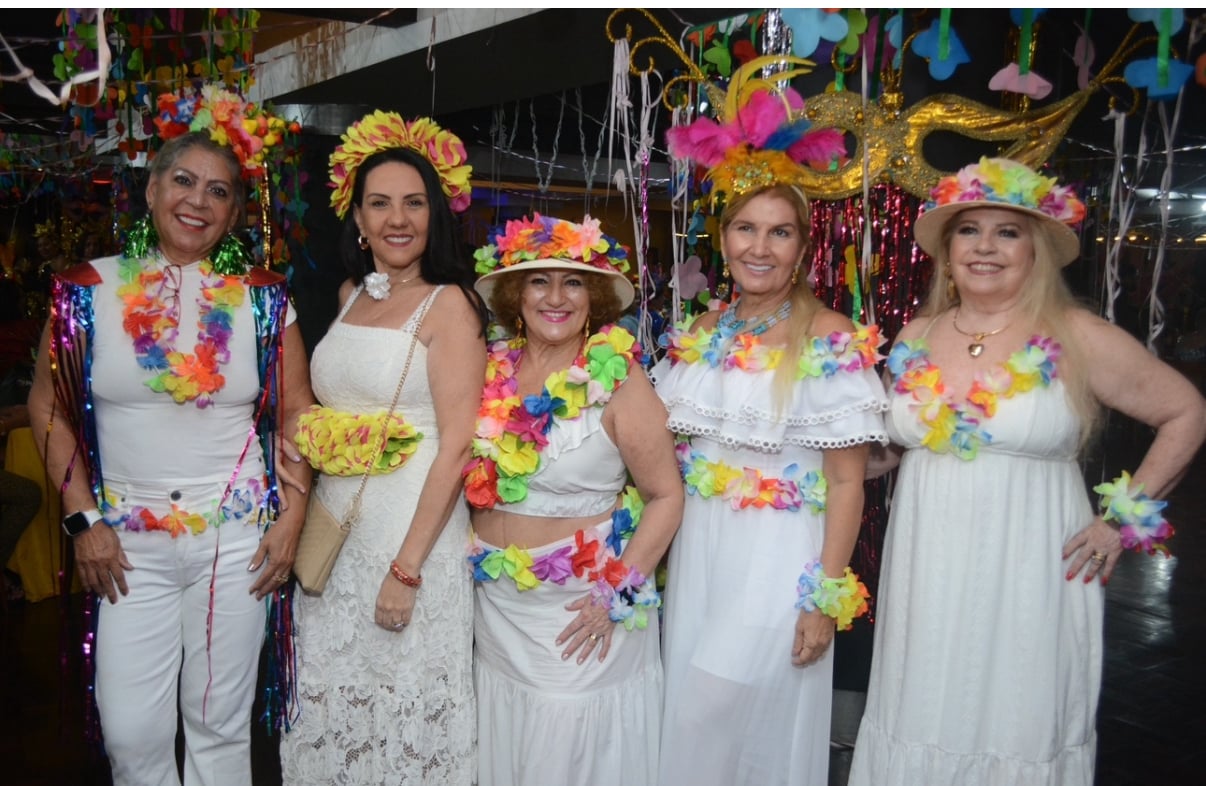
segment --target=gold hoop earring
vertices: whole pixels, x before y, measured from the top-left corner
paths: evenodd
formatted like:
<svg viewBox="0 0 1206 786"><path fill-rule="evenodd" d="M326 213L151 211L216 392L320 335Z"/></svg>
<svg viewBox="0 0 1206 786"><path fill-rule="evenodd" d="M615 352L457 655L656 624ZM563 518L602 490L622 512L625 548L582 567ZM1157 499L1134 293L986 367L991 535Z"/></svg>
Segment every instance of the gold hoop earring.
<svg viewBox="0 0 1206 786"><path fill-rule="evenodd" d="M524 328L524 324L523 320L521 316L517 316L515 320L515 333L516 337L522 336Z"/></svg>
<svg viewBox="0 0 1206 786"><path fill-rule="evenodd" d="M369 250L369 243L365 237L361 233L358 237L358 245L361 250Z"/></svg>
<svg viewBox="0 0 1206 786"><path fill-rule="evenodd" d="M949 301L955 301L958 295L956 286L951 273L951 267L948 261L944 267L944 271L946 276L946 294Z"/></svg>

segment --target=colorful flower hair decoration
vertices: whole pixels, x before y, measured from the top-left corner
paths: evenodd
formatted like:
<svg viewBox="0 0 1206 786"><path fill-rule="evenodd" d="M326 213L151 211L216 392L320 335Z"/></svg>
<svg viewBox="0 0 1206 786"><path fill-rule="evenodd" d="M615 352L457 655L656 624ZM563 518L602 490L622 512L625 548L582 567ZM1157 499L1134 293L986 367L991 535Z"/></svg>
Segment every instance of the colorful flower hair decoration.
<svg viewBox="0 0 1206 786"><path fill-rule="evenodd" d="M470 179L472 171L464 144L459 137L425 117L406 122L399 113L377 110L353 124L342 136L342 142L329 157L330 184L334 189L330 203L341 220L350 209L357 168L370 156L381 151L397 148L409 149L426 158L436 170L444 193L452 210L458 213L468 209L471 197Z"/></svg>
<svg viewBox="0 0 1206 786"><path fill-rule="evenodd" d="M949 220L963 210L979 207L1005 208L1025 213L1035 218L1048 233L1062 264L1072 261L1079 253L1080 244L1076 229L1085 217L1085 206L1070 187L1057 185L1057 179L1041 175L1025 165L1010 159L982 157L978 163L965 166L956 173L939 180L915 223L914 232L918 244L931 257L941 248L944 227Z"/></svg>
<svg viewBox="0 0 1206 786"><path fill-rule="evenodd" d="M606 274L614 277L612 282L623 308L634 300L635 290L626 275L629 271L628 248L601 231L600 222L586 214L581 224L562 219L548 217L535 213L531 216L509 221L505 226L490 233L489 244L474 251L475 271L483 277L476 284L477 290L488 302L499 274L534 269L561 269Z"/></svg>
<svg viewBox="0 0 1206 786"><path fill-rule="evenodd" d="M154 119L160 138L167 140L192 132L207 132L214 143L230 147L242 166L245 177L256 177L263 173L266 160L273 149L283 141L288 132L298 132L298 127L229 91L211 84L203 86L200 91L191 95L161 94L157 101L158 114Z"/></svg>
<svg viewBox="0 0 1206 786"><path fill-rule="evenodd" d="M801 58L782 56L768 56L753 59L734 73L727 93L719 104L718 120L702 117L689 124L668 129L667 140L671 154L677 158L690 160L708 169L704 178L712 183L711 198L714 207L720 199L728 199L773 185L803 185L809 181L809 174L802 164L824 171L845 156L845 144L841 132L836 129L810 130L812 124L804 117L804 101L795 90L779 90L775 84L810 72L813 62ZM774 81L752 77L763 68L783 64L792 68L774 74Z"/></svg>

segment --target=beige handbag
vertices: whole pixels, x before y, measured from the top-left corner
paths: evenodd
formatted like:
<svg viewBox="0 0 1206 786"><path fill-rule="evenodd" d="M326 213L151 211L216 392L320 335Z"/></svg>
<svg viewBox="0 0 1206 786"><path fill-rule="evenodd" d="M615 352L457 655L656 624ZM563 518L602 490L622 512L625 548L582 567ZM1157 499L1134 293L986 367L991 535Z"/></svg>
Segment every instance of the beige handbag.
<svg viewBox="0 0 1206 786"><path fill-rule="evenodd" d="M340 520L322 503L315 492L311 493L293 567L293 571L304 592L322 594L349 531L359 515L362 496L371 470L384 449L388 438L388 429L383 428L381 444L373 461L369 462L358 489L344 518ZM395 409L412 361L415 346L419 341L418 332L433 297L429 296L421 305L407 359L386 418L390 417Z"/></svg>

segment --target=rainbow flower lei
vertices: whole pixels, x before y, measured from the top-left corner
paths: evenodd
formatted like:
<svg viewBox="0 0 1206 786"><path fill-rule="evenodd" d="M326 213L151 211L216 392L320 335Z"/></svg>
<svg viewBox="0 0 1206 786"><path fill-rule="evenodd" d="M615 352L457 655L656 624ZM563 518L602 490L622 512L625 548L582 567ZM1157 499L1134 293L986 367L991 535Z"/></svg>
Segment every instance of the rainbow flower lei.
<svg viewBox="0 0 1206 786"><path fill-rule="evenodd" d="M489 349L486 377L472 450L473 457L463 470L466 498L474 507L491 508L498 503L516 503L527 497L529 478L540 467L540 453L548 443L547 435L556 418L570 420L580 417L582 408L605 405L616 388L626 379L633 364L640 362L640 348L630 333L615 325L606 325L586 341L579 356L569 368L549 375L540 395L519 398L516 372L526 341L521 338L493 342Z"/></svg>
<svg viewBox="0 0 1206 786"><path fill-rule="evenodd" d="M807 564L798 581L796 608L811 612L819 610L836 621L837 629L843 631L851 628L853 619L867 613L870 593L850 567L845 567L842 578L831 578L826 576L818 559Z"/></svg>
<svg viewBox="0 0 1206 786"><path fill-rule="evenodd" d="M981 445L992 443L992 434L982 426L981 419L993 418L1000 401L1039 387L1047 388L1057 376L1056 365L1061 349L1057 341L1036 335L1020 350L1011 355L1006 362L977 374L966 402L961 405L952 401L942 380L941 370L930 362L928 345L924 339L907 340L896 343L889 355L886 366L895 379L894 390L898 393L911 395L914 401L912 408L928 430L922 441L924 446L937 453L951 453L964 460L974 460Z"/></svg>
<svg viewBox="0 0 1206 786"><path fill-rule="evenodd" d="M508 221L504 228L492 231L488 244L477 249L474 254L476 273L483 275L499 268L506 268L525 261L540 259L562 259L581 262L607 272L628 273L628 249L617 240L601 232L599 221L587 215L581 224L534 213L531 217Z"/></svg>
<svg viewBox="0 0 1206 786"><path fill-rule="evenodd" d="M214 511L208 516L185 510L173 503L170 512L160 517L144 506L134 506L122 511L116 494L107 488L102 490L100 507L104 522L111 527L123 526L127 531L135 532L166 531L174 538L186 533L198 535L211 526L218 526L221 522L240 521L246 518L259 508L264 494L263 482L253 477L241 488L232 490L228 500L221 503L214 503Z"/></svg>
<svg viewBox="0 0 1206 786"><path fill-rule="evenodd" d="M180 307L176 297L169 306L162 296L167 285L164 270L144 270L141 261L122 256L119 260L119 276L124 283L116 291L125 304L123 312L123 327L133 340L136 359L141 368L157 373L144 383L156 392L167 393L178 403L195 400L198 407L203 408L212 404L213 396L226 385L219 368L230 360L229 344L233 330L234 312L244 301L243 277L239 275L213 275L213 265L207 260L199 263L203 279L199 298L198 341L191 355L176 350L179 327Z"/></svg>
<svg viewBox="0 0 1206 786"><path fill-rule="evenodd" d="M729 502L734 512L751 506L796 512L806 504L813 513L823 513L826 507L827 483L823 473L816 471L801 473L797 464L792 464L785 468L779 478L764 476L761 470L711 461L686 440L680 440L675 448L687 492L706 499L716 496Z"/></svg>
<svg viewBox="0 0 1206 786"><path fill-rule="evenodd" d="M672 363L705 363L714 368L722 366L725 371L735 369L748 372L757 372L776 369L782 361L783 347L765 344L760 336L749 333L734 333L718 324L716 328L691 331L689 320L677 324L659 338L659 345L665 348ZM877 348L885 342L877 324L863 326L857 324L854 333L834 332L824 337L811 337L800 358L796 379L830 377L841 371L857 371L873 367L881 358Z"/></svg>
<svg viewBox="0 0 1206 786"><path fill-rule="evenodd" d="M1099 484L1092 489L1101 496L1102 518L1106 521L1117 521L1120 525L1119 533L1122 547L1153 555L1159 552L1169 557L1169 550L1163 543L1174 534L1174 528L1160 512L1168 505L1166 501L1153 499L1143 493L1144 484L1130 485L1132 480L1129 472L1123 471L1121 475L1112 482Z"/></svg>
<svg viewBox="0 0 1206 786"><path fill-rule="evenodd" d="M295 133L300 129L297 123L292 124L234 93L208 83L197 93L184 96L168 93L159 95L157 101L158 115L153 119L160 138L166 140L194 131L207 132L214 143L230 147L240 162L246 176L258 176L264 172L266 160L272 149L280 144L289 132Z"/></svg>
<svg viewBox="0 0 1206 786"><path fill-rule="evenodd" d="M403 466L417 450L423 435L401 415L381 413L371 414L348 413L313 404L306 412L299 416L296 442L299 453L317 470L325 474L339 476L353 476L363 474L367 469L370 475L387 474ZM386 431L384 449L382 449L383 427Z"/></svg>
<svg viewBox="0 0 1206 786"><path fill-rule="evenodd" d="M593 528L576 531L573 544L534 558L529 550L513 545L500 549L485 547L474 536L470 545L468 560L475 581L495 581L507 575L521 592L533 589L548 581L562 586L572 575L591 582L592 603L608 607L611 621L622 623L629 630L647 628L647 612L662 605L654 584L620 559L625 543L635 534L645 504L634 487L628 486L621 496L620 505L612 514L611 531L601 540Z"/></svg>

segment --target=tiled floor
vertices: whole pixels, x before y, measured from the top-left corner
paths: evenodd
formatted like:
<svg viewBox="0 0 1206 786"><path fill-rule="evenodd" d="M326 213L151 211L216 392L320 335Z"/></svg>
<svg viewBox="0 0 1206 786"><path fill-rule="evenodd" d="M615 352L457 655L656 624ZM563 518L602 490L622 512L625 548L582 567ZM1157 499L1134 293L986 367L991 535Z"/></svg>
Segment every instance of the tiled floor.
<svg viewBox="0 0 1206 786"><path fill-rule="evenodd" d="M1177 556L1166 560L1127 553L1108 589L1106 619L1106 657L1099 723L1097 786L1176 786L1200 783L1206 767L1206 546L1202 494L1206 487L1206 454L1200 454L1187 477L1172 496L1168 513L1179 529L1172 543ZM67 610L61 600L11 605L0 612L0 783L12 786L101 786L109 782L105 762L92 759L83 740L80 679L77 664L60 660L60 644L79 638L61 619L76 619L80 597L73 597ZM1118 424L1097 452L1109 478L1135 465L1147 435L1142 427ZM257 785L270 786L280 783L273 742L257 730L253 738ZM831 761L831 785L843 785L850 752L835 748ZM1103 476L1099 465L1087 468L1091 479Z"/></svg>

